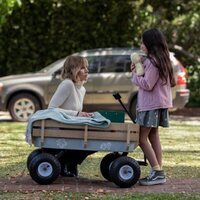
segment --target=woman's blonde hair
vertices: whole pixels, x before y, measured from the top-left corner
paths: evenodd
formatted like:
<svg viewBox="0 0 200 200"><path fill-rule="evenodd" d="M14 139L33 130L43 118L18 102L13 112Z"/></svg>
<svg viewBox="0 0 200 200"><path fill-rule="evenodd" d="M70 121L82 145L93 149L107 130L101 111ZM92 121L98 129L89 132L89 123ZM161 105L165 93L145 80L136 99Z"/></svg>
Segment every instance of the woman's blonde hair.
<svg viewBox="0 0 200 200"><path fill-rule="evenodd" d="M79 56L75 55L71 55L67 57L64 63L64 64L61 74L61 78L64 79L68 78L72 80L75 84L76 83L80 81L78 76L78 72L79 72L81 68L88 65L88 62L86 58Z"/></svg>

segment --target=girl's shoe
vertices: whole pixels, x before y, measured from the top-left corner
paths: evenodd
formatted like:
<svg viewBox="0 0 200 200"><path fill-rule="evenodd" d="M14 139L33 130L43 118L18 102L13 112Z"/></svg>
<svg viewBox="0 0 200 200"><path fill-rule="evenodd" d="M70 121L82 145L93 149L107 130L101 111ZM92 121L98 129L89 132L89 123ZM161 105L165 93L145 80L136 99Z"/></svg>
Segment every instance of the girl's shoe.
<svg viewBox="0 0 200 200"><path fill-rule="evenodd" d="M163 170L158 171L154 170L150 173L150 175L144 178L139 180L139 184L141 185L148 186L160 184L164 184L166 181L165 174Z"/></svg>

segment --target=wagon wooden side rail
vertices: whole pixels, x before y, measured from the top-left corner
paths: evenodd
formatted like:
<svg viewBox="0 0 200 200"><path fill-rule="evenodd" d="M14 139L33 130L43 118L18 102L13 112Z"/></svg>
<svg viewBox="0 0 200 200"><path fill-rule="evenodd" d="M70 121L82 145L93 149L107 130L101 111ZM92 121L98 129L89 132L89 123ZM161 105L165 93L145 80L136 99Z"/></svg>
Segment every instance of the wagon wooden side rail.
<svg viewBox="0 0 200 200"><path fill-rule="evenodd" d="M79 150L84 149L84 150L105 151L114 151L127 152L132 151L138 146L139 132L139 127L137 124L127 123L111 123L108 128L101 128L93 127L86 125L70 125L62 123L53 120L47 119L49 120L41 120L33 122L32 131L32 140L34 145L38 147L46 148L67 149L75 149Z"/></svg>

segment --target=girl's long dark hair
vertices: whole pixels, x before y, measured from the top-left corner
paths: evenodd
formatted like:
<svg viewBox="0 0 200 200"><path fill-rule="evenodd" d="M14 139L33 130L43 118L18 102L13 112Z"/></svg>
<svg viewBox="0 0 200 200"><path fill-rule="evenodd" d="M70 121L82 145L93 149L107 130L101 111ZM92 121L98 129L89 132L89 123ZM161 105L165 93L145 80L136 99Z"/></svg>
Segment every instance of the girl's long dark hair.
<svg viewBox="0 0 200 200"><path fill-rule="evenodd" d="M172 87L176 85L174 76L172 64L171 64L169 52L167 43L165 37L162 32L155 28L153 28L144 32L142 36L142 41L143 43L146 47L148 51L148 55L147 55L154 64L158 69L159 70L159 74L164 83L168 83L167 82L169 76L170 82L170 83Z"/></svg>

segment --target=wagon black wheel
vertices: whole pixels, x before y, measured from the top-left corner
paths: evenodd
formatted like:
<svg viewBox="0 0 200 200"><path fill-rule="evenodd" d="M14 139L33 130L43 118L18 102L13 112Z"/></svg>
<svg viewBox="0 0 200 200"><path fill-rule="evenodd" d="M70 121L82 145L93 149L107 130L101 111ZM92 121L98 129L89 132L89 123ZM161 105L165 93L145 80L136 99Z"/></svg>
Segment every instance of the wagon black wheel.
<svg viewBox="0 0 200 200"><path fill-rule="evenodd" d="M29 171L29 166L32 159L36 156L41 153L49 153L53 155L54 155L59 151L55 151L54 149L42 148L44 149L36 149L32 151L29 155L27 159L27 167Z"/></svg>
<svg viewBox="0 0 200 200"><path fill-rule="evenodd" d="M107 179L107 180L112 182L112 180L110 176L109 170L111 165L114 160L120 156L118 153L110 153L108 154L104 157L103 158L100 164L100 170L104 178Z"/></svg>
<svg viewBox="0 0 200 200"><path fill-rule="evenodd" d="M122 156L113 161L113 162L110 168L110 176L113 182L117 185L122 188L126 188L130 187L136 183L139 179L141 171L140 172L140 167L137 161L129 157L123 156Z"/></svg>
<svg viewBox="0 0 200 200"><path fill-rule="evenodd" d="M60 163L56 157L50 154L46 153L43 153L39 154L32 159L30 163L29 168L30 175L34 181L38 183L43 185L48 184L50 184L56 180L60 173L61 169Z"/></svg>
<svg viewBox="0 0 200 200"><path fill-rule="evenodd" d="M19 121L23 122L28 120L28 117L36 111L40 109L41 109L40 103L36 97L30 94L26 93L21 93L11 98L11 99L9 102L8 109L13 120L15 121Z"/></svg>
<svg viewBox="0 0 200 200"><path fill-rule="evenodd" d="M42 153L42 149L36 149L32 151L29 155L27 159L27 169L29 170L30 163L33 158L41 153Z"/></svg>

